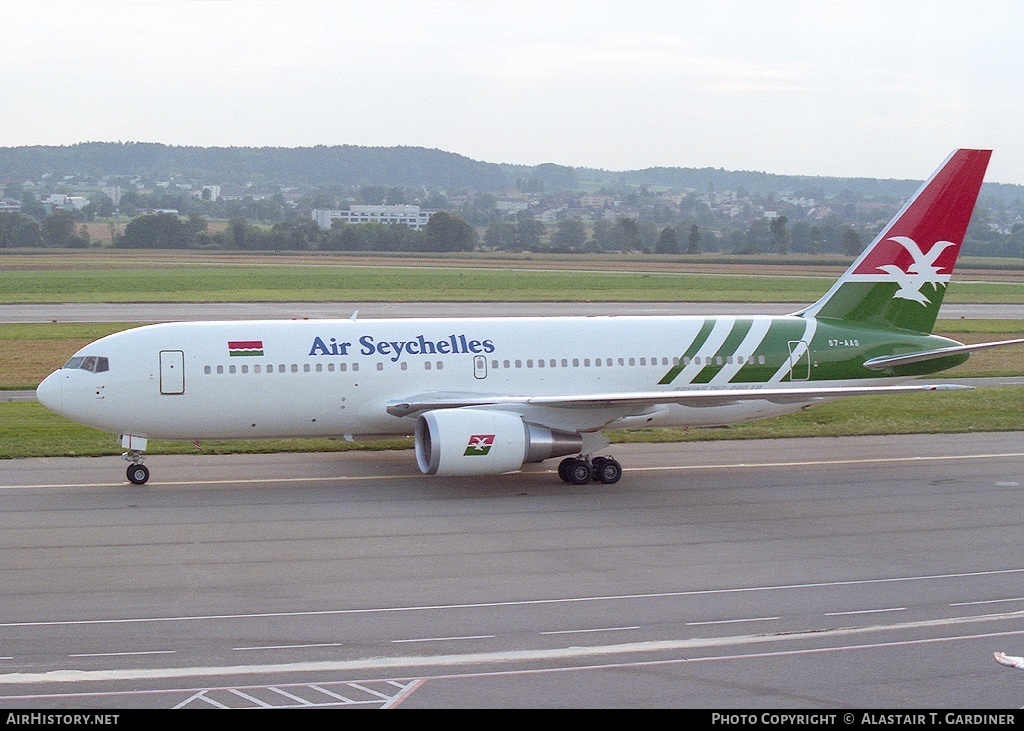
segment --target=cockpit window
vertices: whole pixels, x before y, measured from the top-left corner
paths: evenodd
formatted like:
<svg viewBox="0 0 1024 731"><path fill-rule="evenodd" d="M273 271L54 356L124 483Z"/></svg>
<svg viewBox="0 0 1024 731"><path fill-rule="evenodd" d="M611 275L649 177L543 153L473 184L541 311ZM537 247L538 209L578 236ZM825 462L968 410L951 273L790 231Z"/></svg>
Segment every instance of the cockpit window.
<svg viewBox="0 0 1024 731"><path fill-rule="evenodd" d="M80 357L72 357L63 367L63 369L79 369L97 373L109 371L109 361L107 357L90 356Z"/></svg>

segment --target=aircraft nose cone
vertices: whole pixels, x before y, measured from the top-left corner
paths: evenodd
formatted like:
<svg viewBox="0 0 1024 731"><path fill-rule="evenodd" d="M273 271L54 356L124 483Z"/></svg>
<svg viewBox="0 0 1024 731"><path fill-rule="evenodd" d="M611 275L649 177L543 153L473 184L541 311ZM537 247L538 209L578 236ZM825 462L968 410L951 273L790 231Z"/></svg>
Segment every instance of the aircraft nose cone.
<svg viewBox="0 0 1024 731"><path fill-rule="evenodd" d="M62 385L63 379L59 371L56 371L42 381L38 386L36 390L36 395L37 399L43 406L52 411L59 413L62 405Z"/></svg>

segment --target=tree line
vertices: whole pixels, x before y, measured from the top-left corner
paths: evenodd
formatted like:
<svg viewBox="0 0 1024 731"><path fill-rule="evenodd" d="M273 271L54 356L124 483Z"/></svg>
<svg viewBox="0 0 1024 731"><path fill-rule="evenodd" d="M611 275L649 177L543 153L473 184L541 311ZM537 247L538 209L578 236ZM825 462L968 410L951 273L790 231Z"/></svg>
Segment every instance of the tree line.
<svg viewBox="0 0 1024 731"><path fill-rule="evenodd" d="M406 226L378 223L346 224L337 221L332 229L322 230L309 218L289 218L266 226L239 216L213 231L205 216L194 214L184 217L170 213L143 214L134 218L114 238L114 247L144 249L192 249L324 251L443 252L471 251L481 246L491 250L545 253L640 252L669 255L713 252L743 254L774 253L838 254L855 257L878 231L857 228L834 217L820 222L798 221L790 224L785 216L753 220L748 226L711 228L692 221L665 226L624 216L612 221L601 219L588 224L576 218L562 218L550 226L526 214L514 220L497 219L481 232L457 214L442 211L432 215L424 230L416 231ZM0 212L0 248L84 248L95 244L70 211L57 211L42 220L17 212ZM1001 233L989 226L983 215L972 220L963 249L966 255L1024 258L1024 226L1015 226L1010 233Z"/></svg>

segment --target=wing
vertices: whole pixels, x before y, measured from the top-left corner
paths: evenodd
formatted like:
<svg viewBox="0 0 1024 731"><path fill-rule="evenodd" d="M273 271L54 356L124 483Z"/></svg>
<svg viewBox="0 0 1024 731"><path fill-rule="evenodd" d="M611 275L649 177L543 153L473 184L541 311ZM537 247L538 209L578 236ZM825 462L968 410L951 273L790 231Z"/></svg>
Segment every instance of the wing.
<svg viewBox="0 0 1024 731"><path fill-rule="evenodd" d="M511 396L449 393L424 393L406 400L389 402L387 412L397 417L414 416L429 410L474 407L540 407L577 410L586 409L614 410L621 417L644 413L649 408L665 404L676 404L699 408L709 408L726 406L747 401L759 400L782 404L812 403L823 400L862 395L876 395L928 391L968 390L972 387L957 385L908 384L887 386L744 388L642 392L529 396Z"/></svg>

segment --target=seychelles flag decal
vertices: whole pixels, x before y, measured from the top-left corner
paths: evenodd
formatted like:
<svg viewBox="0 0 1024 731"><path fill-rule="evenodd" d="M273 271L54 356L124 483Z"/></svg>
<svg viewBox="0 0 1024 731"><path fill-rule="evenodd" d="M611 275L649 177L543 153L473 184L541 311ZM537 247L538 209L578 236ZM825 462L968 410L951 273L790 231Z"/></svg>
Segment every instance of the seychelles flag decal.
<svg viewBox="0 0 1024 731"><path fill-rule="evenodd" d="M494 435L474 435L470 437L464 456L483 456L488 454L496 436Z"/></svg>
<svg viewBox="0 0 1024 731"><path fill-rule="evenodd" d="M264 356L263 345L263 341L259 340L252 341L229 341L228 344L229 355L233 357L238 356Z"/></svg>

